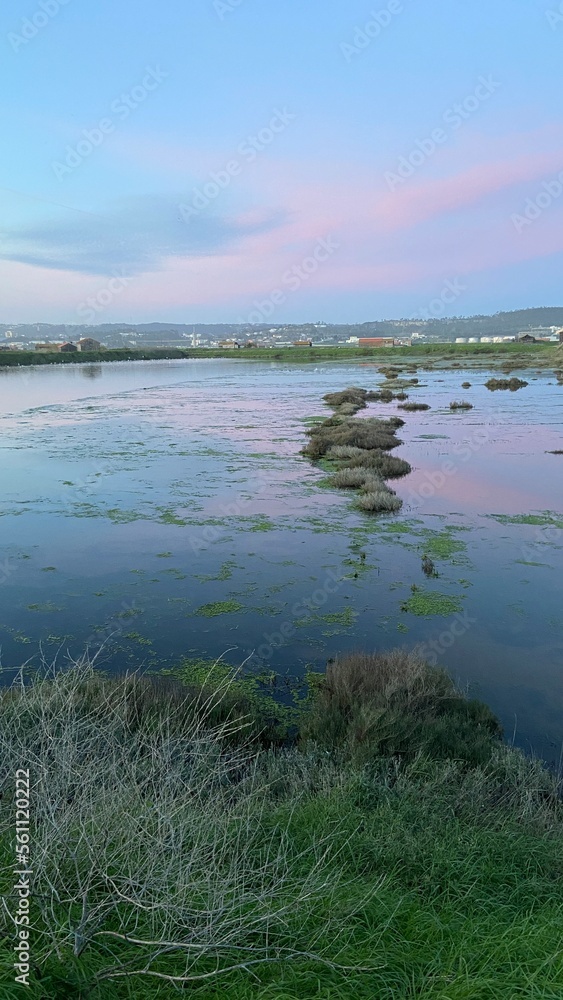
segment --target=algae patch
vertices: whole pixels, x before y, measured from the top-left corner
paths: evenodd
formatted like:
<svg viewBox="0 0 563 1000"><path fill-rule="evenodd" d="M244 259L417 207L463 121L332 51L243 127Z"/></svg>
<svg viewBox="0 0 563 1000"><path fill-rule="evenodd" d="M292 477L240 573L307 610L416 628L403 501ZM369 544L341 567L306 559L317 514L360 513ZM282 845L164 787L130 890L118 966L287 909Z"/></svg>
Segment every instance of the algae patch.
<svg viewBox="0 0 563 1000"><path fill-rule="evenodd" d="M225 614L235 613L244 609L244 605L234 599L227 601L222 601L206 604L197 609L196 615L207 617L213 617Z"/></svg>
<svg viewBox="0 0 563 1000"><path fill-rule="evenodd" d="M563 529L563 515L549 511L544 511L536 514L526 514L514 515L494 514L488 515L493 519L504 525L527 525L543 527L549 526Z"/></svg>
<svg viewBox="0 0 563 1000"><path fill-rule="evenodd" d="M437 592L416 588L407 601L402 604L401 610L421 617L438 616L446 617L462 611L461 599L451 597Z"/></svg>

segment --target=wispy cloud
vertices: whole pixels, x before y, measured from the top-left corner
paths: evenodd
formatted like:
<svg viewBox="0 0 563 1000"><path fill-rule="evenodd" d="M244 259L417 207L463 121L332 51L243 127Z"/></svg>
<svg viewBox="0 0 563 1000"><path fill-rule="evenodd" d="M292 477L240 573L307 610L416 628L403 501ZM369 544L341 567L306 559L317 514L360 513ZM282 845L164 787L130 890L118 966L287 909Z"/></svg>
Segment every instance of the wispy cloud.
<svg viewBox="0 0 563 1000"><path fill-rule="evenodd" d="M245 237L271 232L283 222L282 214L271 209L253 213L252 218L226 219L216 215L201 215L186 226L178 208L182 196L162 196L155 195L125 199L100 214L66 215L39 224L3 231L0 249L0 259L51 269L73 271L85 274L108 275L120 268L130 273L159 271L168 258L204 257L217 253L225 253Z"/></svg>

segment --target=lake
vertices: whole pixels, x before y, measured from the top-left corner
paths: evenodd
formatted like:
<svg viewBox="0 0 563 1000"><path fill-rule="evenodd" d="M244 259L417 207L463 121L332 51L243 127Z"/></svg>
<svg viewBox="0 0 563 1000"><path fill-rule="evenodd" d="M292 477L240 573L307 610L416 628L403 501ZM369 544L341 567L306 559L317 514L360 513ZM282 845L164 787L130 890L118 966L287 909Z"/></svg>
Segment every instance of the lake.
<svg viewBox="0 0 563 1000"><path fill-rule="evenodd" d="M169 667L181 657L218 657L256 670L298 675L346 649L420 645L499 715L510 740L555 762L563 746L563 617L560 610L563 557L563 456L547 453L563 447L563 391L549 371L518 372L530 385L516 392L491 392L483 385L493 372L480 368L421 370L409 398L432 404L428 412L406 413L397 454L412 463L413 473L391 484L405 502L399 515L372 517L353 511L350 496L319 485L326 474L300 455L310 418L329 415L322 394L354 385L375 389L383 380L374 362L294 364L227 359L72 365L0 370L0 436L2 479L0 502L0 638L5 682L21 663L80 655L88 645L106 669ZM427 580L420 566L424 553L433 559L439 576ZM364 415L398 414L396 405L376 403ZM449 412L449 401L466 398L475 405L471 411Z"/></svg>

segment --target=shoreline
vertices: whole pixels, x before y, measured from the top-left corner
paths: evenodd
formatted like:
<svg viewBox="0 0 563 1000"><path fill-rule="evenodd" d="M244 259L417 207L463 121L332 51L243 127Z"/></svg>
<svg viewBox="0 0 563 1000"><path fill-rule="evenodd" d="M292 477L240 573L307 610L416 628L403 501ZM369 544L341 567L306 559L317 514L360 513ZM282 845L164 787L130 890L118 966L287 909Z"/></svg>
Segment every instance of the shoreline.
<svg viewBox="0 0 563 1000"><path fill-rule="evenodd" d="M294 363L328 361L395 360L398 365L427 359L433 363L456 361L480 361L485 366L505 362L515 369L539 365L546 368L563 362L559 345L545 344L522 345L518 344L488 345L429 344L408 348L358 348L354 347L282 348L254 348L234 350L215 348L193 348L107 349L103 351L68 353L29 351L12 351L0 352L0 369L65 364L105 363L127 361L228 359L250 361L282 361Z"/></svg>

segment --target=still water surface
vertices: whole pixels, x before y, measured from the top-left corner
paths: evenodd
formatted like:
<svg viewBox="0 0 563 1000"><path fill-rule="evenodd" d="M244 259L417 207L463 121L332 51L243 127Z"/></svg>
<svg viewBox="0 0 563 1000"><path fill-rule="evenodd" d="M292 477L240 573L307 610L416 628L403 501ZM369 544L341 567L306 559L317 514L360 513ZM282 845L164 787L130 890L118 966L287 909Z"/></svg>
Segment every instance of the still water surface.
<svg viewBox="0 0 563 1000"><path fill-rule="evenodd" d="M100 662L111 668L169 666L181 656L221 656L236 665L251 655L253 667L299 675L308 664L322 670L328 657L344 649L423 645L501 716L508 738L555 761L563 745L563 617L561 613L563 554L563 457L546 453L563 446L563 391L549 372L527 371L528 386L516 393L490 392L483 385L492 372L464 370L422 371L409 397L432 404L429 412L407 414L397 454L411 462L413 474L393 484L405 502L400 515L373 519L352 511L349 496L319 487L324 474L300 455L309 417L326 414L322 394L354 384L374 389L383 379L373 363L290 365L230 359L82 365L0 371L0 638L5 681L21 662L103 647ZM412 585L438 597L439 616L413 614ZM428 581L420 570L423 553L433 556L439 576ZM448 402L466 397L475 409L451 414ZM370 405L369 413L388 415L398 412L395 403ZM520 523L519 516L531 514L538 523Z"/></svg>

